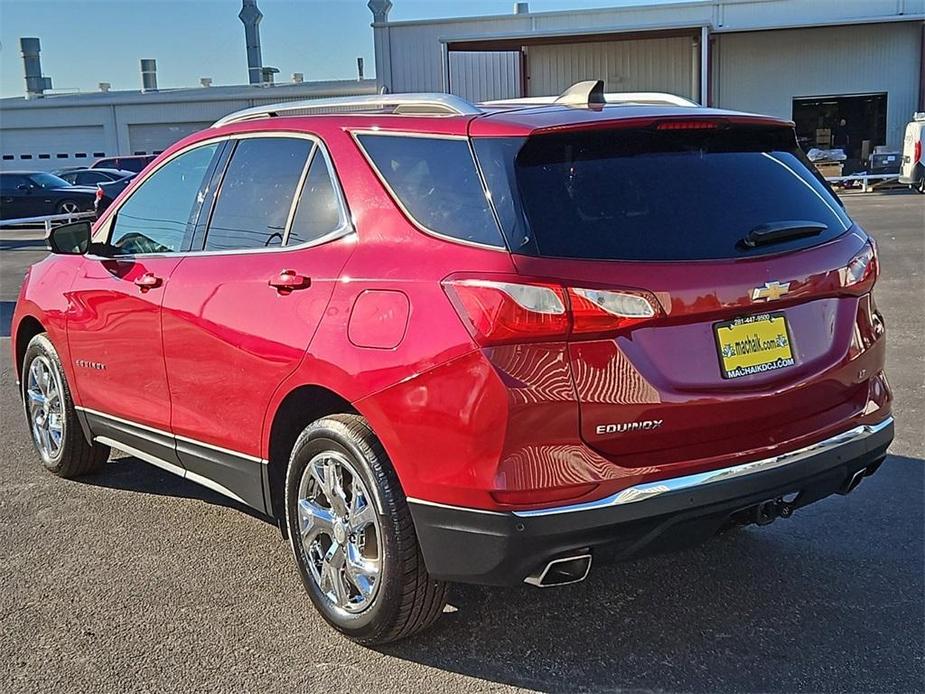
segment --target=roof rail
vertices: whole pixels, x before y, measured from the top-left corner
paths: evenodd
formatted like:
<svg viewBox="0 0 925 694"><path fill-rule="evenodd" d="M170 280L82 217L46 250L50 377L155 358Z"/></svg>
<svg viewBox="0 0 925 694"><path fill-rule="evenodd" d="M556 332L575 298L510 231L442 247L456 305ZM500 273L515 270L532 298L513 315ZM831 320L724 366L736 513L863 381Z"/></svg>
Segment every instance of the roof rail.
<svg viewBox="0 0 925 694"><path fill-rule="evenodd" d="M455 95L442 93L406 93L402 94L383 94L330 98L310 99L263 105L234 112L225 116L214 123L213 128L244 121L287 115L309 115L315 113L363 113L373 111L379 113L384 111L396 114L423 115L476 115L483 112L470 102Z"/></svg>
<svg viewBox="0 0 925 694"><path fill-rule="evenodd" d="M697 103L683 97L667 93L653 92L618 92L603 94L604 103L609 104L646 105L671 105L687 107L700 107ZM601 104L596 100L597 95L590 89L587 101L580 101L578 95L573 92L574 87L571 87L559 96L530 97L488 101L479 105L488 106L521 106L563 104L571 106L581 106L589 104Z"/></svg>

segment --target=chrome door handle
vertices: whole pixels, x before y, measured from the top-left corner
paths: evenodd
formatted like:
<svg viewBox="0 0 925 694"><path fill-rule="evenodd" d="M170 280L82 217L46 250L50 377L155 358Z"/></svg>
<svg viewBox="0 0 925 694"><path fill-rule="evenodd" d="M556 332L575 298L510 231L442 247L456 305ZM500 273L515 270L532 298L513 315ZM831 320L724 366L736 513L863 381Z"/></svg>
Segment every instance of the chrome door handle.
<svg viewBox="0 0 925 694"><path fill-rule="evenodd" d="M282 270L277 276L269 280L268 284L278 290L287 292L299 289L303 289L310 286L310 278L299 274L293 270Z"/></svg>
<svg viewBox="0 0 925 694"><path fill-rule="evenodd" d="M162 284L162 278L156 275L152 272L147 272L134 279L134 284L139 287L142 291L146 291L150 289L158 287Z"/></svg>

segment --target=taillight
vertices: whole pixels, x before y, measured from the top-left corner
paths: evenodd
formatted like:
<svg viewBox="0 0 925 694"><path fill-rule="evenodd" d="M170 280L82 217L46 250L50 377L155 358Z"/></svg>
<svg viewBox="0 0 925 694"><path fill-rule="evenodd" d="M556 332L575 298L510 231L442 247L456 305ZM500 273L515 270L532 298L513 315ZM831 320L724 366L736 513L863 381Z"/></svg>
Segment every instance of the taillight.
<svg viewBox="0 0 925 694"><path fill-rule="evenodd" d="M657 315L656 301L642 293L622 291L575 288L568 288L572 319L572 334L600 333L624 329L653 318Z"/></svg>
<svg viewBox="0 0 925 694"><path fill-rule="evenodd" d="M97 188L95 193L95 197L96 201L98 201L102 200L104 194L102 188L98 187Z"/></svg>
<svg viewBox="0 0 925 694"><path fill-rule="evenodd" d="M859 293L869 291L875 282L879 273L879 264L875 244L871 238L861 252L851 259L842 272L842 285L846 288L852 288Z"/></svg>
<svg viewBox="0 0 925 694"><path fill-rule="evenodd" d="M511 343L563 340L572 335L586 337L603 334L612 334L656 317L661 310L653 295L637 290L610 290L563 287L553 283L490 280L467 278L451 278L443 282L445 290L476 342L482 346Z"/></svg>
<svg viewBox="0 0 925 694"><path fill-rule="evenodd" d="M448 295L476 341L482 345L552 340L566 337L569 329L569 318L566 310L562 287L545 284L528 284L478 279L451 279L443 283Z"/></svg>
<svg viewBox="0 0 925 694"><path fill-rule="evenodd" d="M921 161L922 155L922 142L923 141L919 140L914 143L914 156L913 163L917 163Z"/></svg>

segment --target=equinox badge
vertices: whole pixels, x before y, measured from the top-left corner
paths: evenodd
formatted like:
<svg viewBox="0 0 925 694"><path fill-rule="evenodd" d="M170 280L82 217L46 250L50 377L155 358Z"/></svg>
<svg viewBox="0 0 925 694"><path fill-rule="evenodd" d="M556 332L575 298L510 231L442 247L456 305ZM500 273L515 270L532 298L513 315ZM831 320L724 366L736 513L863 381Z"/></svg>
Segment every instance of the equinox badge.
<svg viewBox="0 0 925 694"><path fill-rule="evenodd" d="M640 421L598 425L595 432L599 435L614 433L621 433L629 431L650 431L659 428L664 421L660 419L658 420L648 420Z"/></svg>

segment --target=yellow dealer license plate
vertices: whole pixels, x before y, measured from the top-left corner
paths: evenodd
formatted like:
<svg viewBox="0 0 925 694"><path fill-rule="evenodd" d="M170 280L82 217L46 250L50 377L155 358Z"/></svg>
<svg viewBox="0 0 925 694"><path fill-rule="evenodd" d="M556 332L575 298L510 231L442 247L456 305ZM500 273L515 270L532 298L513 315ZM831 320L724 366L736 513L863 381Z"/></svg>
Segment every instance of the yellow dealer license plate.
<svg viewBox="0 0 925 694"><path fill-rule="evenodd" d="M723 378L730 379L785 368L794 364L789 331L784 313L764 313L715 324L714 327Z"/></svg>

